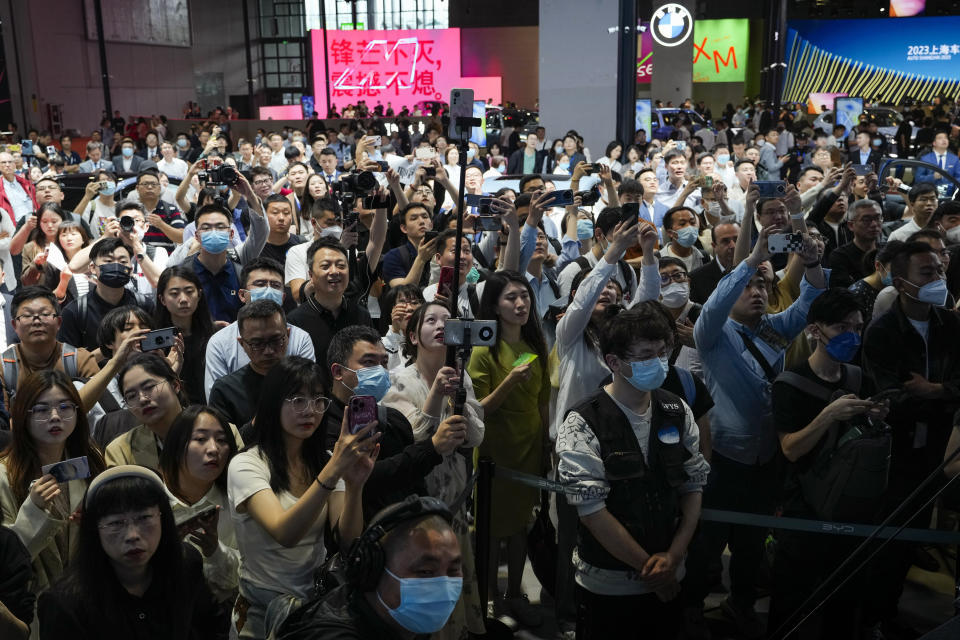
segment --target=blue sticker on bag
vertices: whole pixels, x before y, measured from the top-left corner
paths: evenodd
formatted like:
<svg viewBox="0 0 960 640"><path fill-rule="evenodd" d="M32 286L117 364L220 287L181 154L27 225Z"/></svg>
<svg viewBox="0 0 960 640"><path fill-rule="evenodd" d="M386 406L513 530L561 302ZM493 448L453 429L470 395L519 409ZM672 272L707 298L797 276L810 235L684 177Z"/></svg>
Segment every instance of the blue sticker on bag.
<svg viewBox="0 0 960 640"><path fill-rule="evenodd" d="M677 427L672 425L658 429L657 436L660 442L668 445L680 443L680 434Z"/></svg>

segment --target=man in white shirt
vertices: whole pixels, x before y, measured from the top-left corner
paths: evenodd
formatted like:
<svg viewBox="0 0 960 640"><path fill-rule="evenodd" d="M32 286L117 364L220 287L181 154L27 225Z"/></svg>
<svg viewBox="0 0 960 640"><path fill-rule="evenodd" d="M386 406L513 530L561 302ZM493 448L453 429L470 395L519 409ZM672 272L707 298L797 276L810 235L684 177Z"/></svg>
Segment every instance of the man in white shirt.
<svg viewBox="0 0 960 640"><path fill-rule="evenodd" d="M887 239L887 243L894 240L905 241L914 233L927 225L938 205L938 200L936 188L931 182L920 182L911 188L907 196L909 211L913 214L911 219L905 224L892 232Z"/></svg>
<svg viewBox="0 0 960 640"><path fill-rule="evenodd" d="M282 137L279 133L273 132L268 135L268 142L271 152L271 158L268 166L278 175L283 175L287 167L288 163L285 154L285 149Z"/></svg>
<svg viewBox="0 0 960 640"><path fill-rule="evenodd" d="M173 144L167 141L160 144L162 159L157 162L157 167L162 173L166 174L169 178L181 180L186 176L189 167L185 161L177 157Z"/></svg>
<svg viewBox="0 0 960 640"><path fill-rule="evenodd" d="M667 151L662 159L666 169L666 179L659 184L656 200L669 208L675 206L677 199L687 184L686 173L688 164L684 153L674 147ZM692 208L700 209L700 196L699 191L695 191L686 198L683 204Z"/></svg>

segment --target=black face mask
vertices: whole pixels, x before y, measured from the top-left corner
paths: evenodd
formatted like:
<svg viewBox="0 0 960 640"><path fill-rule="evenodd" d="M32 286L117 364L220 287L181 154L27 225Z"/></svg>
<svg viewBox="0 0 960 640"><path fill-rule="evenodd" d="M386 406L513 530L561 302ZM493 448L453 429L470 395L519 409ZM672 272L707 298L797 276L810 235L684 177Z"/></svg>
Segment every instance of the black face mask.
<svg viewBox="0 0 960 640"><path fill-rule="evenodd" d="M123 288L130 280L130 268L119 263L109 263L100 265L98 281L108 287L115 288Z"/></svg>

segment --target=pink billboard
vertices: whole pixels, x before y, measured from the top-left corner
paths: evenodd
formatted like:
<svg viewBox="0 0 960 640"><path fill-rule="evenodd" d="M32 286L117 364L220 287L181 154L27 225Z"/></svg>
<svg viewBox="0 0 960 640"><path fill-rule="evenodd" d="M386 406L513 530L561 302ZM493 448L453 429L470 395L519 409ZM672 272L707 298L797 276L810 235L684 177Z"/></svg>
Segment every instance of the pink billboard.
<svg viewBox="0 0 960 640"><path fill-rule="evenodd" d="M653 42L652 33L649 26L649 22L640 23L643 28L638 38L637 71L637 84L650 84L653 71Z"/></svg>
<svg viewBox="0 0 960 640"><path fill-rule="evenodd" d="M390 102L397 112L404 106L411 108L420 101L448 101L450 90L454 88L474 89L476 101L492 99L494 103L501 103L501 77L461 77L461 58L460 28L429 30L327 30L328 47L326 61L323 52L323 31L312 29L313 65L314 72L313 81L317 110L322 115L328 111L324 85L325 77L329 79L331 100L339 109L363 99L370 106Z"/></svg>

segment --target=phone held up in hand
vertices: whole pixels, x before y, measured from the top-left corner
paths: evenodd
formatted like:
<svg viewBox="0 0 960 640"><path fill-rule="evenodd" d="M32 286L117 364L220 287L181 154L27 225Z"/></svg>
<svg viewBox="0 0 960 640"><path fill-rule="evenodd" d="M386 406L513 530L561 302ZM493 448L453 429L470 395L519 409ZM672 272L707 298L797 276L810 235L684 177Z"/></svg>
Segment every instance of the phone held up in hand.
<svg viewBox="0 0 960 640"><path fill-rule="evenodd" d="M354 435L369 424L377 419L378 410L376 400L373 396L365 395L352 396L349 401L349 421L348 426L350 433Z"/></svg>

